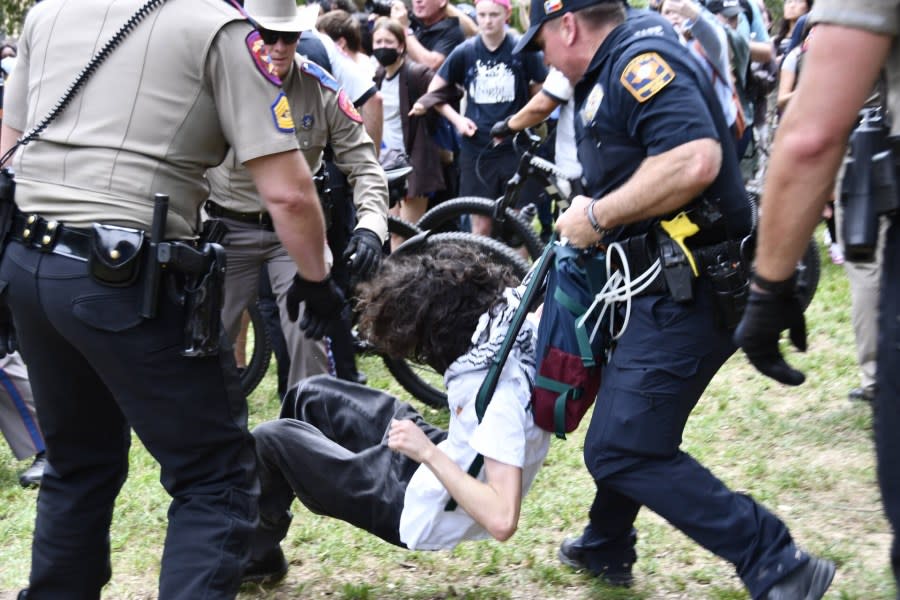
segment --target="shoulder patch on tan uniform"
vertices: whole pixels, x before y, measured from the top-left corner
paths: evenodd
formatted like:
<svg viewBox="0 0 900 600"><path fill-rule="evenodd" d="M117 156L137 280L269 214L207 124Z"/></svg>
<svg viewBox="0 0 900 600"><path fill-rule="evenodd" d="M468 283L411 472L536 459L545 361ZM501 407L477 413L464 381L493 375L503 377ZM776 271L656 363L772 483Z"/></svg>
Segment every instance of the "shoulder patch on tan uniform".
<svg viewBox="0 0 900 600"><path fill-rule="evenodd" d="M340 88L339 84L332 74L316 63L307 60L303 60L300 65L300 69L303 74L313 78L322 86L332 91L337 92Z"/></svg>
<svg viewBox="0 0 900 600"><path fill-rule="evenodd" d="M290 133L294 132L295 128L288 100L282 90L271 105L271 111L276 129L281 132Z"/></svg>
<svg viewBox="0 0 900 600"><path fill-rule="evenodd" d="M276 73L274 66L270 61L268 55L265 50L264 44L258 31L254 30L246 37L245 42L256 67L270 83L278 87L282 86L281 80Z"/></svg>
<svg viewBox="0 0 900 600"><path fill-rule="evenodd" d="M675 73L665 60L658 54L654 52L647 52L639 55L630 61L620 77L620 81L623 85L639 103L646 102L667 85L674 79Z"/></svg>
<svg viewBox="0 0 900 600"><path fill-rule="evenodd" d="M363 122L363 118L349 98L345 90L341 89L338 93L338 104L341 111L354 121L361 123Z"/></svg>

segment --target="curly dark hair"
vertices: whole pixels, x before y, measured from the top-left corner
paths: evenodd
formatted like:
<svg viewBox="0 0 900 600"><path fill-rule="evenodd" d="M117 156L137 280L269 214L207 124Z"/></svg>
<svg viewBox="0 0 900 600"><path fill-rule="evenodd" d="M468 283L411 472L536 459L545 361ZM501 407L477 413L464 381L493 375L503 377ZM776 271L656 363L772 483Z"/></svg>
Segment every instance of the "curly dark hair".
<svg viewBox="0 0 900 600"><path fill-rule="evenodd" d="M443 241L439 244L425 244L415 249L392 256L384 262L377 276L357 288L358 329L361 335L372 343L379 351L396 358L409 358L427 364L442 374L453 361L467 351L480 316L500 300L504 288L518 283L510 268L494 263L477 250L457 241Z"/></svg>

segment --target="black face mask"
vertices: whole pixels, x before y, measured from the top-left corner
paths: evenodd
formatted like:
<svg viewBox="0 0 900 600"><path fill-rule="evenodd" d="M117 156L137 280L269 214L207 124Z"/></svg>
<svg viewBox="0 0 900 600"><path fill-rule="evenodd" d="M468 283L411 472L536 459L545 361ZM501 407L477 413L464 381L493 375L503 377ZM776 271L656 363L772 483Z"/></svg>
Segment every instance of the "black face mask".
<svg viewBox="0 0 900 600"><path fill-rule="evenodd" d="M400 55L398 49L383 47L381 48L377 48L373 50L373 55L380 64L386 67L395 63L398 59Z"/></svg>

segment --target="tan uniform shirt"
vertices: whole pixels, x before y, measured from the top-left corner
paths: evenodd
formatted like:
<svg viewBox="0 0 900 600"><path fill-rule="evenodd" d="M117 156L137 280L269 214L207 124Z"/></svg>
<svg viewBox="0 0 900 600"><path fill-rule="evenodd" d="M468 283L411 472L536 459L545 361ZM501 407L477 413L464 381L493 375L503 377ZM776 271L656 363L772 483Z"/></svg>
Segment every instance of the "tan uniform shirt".
<svg viewBox="0 0 900 600"><path fill-rule="evenodd" d="M18 150L14 163L17 181L16 201L21 210L81 228L95 221L148 230L152 220L152 198L156 192L170 195L167 237L184 239L194 235L199 221L199 207L208 195L204 172L222 161L231 146L238 162L297 148L289 114L275 112L280 89L262 76L245 41L252 28L233 7L221 0L170 0L140 23L97 69L59 117L33 142ZM144 0L44 0L28 13L19 46L20 56L6 91L6 124L26 132L51 109L94 54L132 15Z"/></svg>
<svg viewBox="0 0 900 600"><path fill-rule="evenodd" d="M319 67L298 57L283 86L294 116L297 140L311 171L315 173L320 168L324 147L330 143L334 153L334 163L347 176L353 191L357 215L357 228L365 228L374 232L384 241L387 236L387 185L384 172L377 160L374 145L346 94L340 90L327 73L322 79L314 74ZM212 201L231 210L250 213L262 211L262 204L250 175L230 151L223 164L208 172Z"/></svg>
<svg viewBox="0 0 900 600"><path fill-rule="evenodd" d="M893 114L892 135L900 135L900 60L900 47L896 39L900 33L900 0L818 0L811 11L810 23L828 23L856 28L881 34L889 35L895 38L888 61L886 65L889 110Z"/></svg>

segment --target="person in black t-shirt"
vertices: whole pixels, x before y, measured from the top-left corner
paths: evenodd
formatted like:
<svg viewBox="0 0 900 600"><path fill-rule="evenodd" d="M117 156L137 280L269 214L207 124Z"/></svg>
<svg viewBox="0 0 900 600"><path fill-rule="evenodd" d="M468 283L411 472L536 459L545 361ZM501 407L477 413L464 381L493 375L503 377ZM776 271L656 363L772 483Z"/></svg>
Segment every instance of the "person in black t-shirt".
<svg viewBox="0 0 900 600"><path fill-rule="evenodd" d="M458 16L451 16L451 12L459 14L448 5L448 0L413 0L412 5L413 16L409 15L406 6L402 0L394 0L390 17L401 23L407 32L405 46L411 59L437 71L454 48L462 44L466 38Z"/></svg>
<svg viewBox="0 0 900 600"><path fill-rule="evenodd" d="M429 85L429 92L438 90L449 84L463 85L467 96L465 116L461 115L449 104L439 104L435 108L451 122L462 136L460 147L460 195L493 198L502 195L505 184L517 167L518 159L509 139L495 146L489 133L493 124L518 111L539 88L547 73L540 52L524 52L514 56L512 52L517 40L515 35L507 32L505 26L510 14L509 0L480 0L475 6L480 33L452 51ZM490 219L472 215L472 231L479 234L490 234ZM412 111L423 113L427 104L417 102Z"/></svg>

